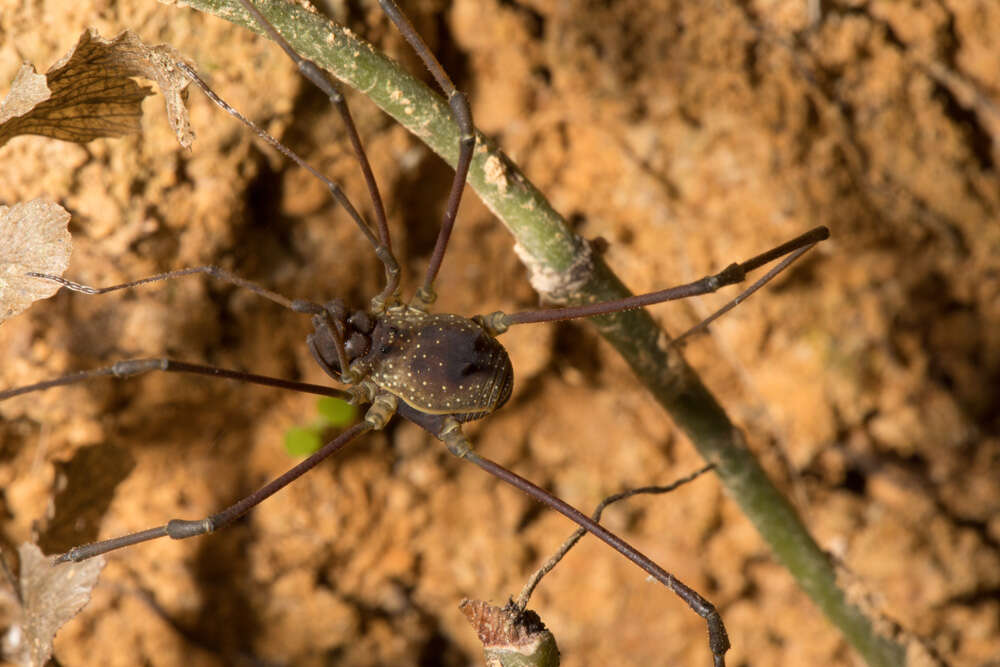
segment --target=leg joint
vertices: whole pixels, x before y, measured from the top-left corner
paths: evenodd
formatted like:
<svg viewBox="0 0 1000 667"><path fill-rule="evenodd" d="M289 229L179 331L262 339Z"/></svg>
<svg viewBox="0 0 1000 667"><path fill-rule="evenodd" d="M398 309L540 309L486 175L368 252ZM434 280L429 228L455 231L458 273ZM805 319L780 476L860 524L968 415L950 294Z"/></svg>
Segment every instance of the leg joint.
<svg viewBox="0 0 1000 667"><path fill-rule="evenodd" d="M447 448L452 454L461 459L465 459L472 450L471 443L462 431L460 424L456 419L450 417L445 420L445 423L438 436L445 444Z"/></svg>
<svg viewBox="0 0 1000 667"><path fill-rule="evenodd" d="M395 413L398 405L398 399L393 395L383 391L377 394L374 398L371 406L365 414L365 422L369 424L373 430L381 430L385 426Z"/></svg>
<svg viewBox="0 0 1000 667"><path fill-rule="evenodd" d="M174 519L169 521L166 526L166 535L173 539L183 539L200 535L212 532L215 528L214 523L210 517L204 519L195 521Z"/></svg>
<svg viewBox="0 0 1000 667"><path fill-rule="evenodd" d="M114 363L111 368L112 374L118 378L123 378L151 371L157 370L166 371L169 365L169 360L165 359L139 359L137 360L127 360Z"/></svg>
<svg viewBox="0 0 1000 667"><path fill-rule="evenodd" d="M449 95L448 102L451 110L457 124L461 130L463 135L471 135L473 126L471 110L466 95L456 89Z"/></svg>

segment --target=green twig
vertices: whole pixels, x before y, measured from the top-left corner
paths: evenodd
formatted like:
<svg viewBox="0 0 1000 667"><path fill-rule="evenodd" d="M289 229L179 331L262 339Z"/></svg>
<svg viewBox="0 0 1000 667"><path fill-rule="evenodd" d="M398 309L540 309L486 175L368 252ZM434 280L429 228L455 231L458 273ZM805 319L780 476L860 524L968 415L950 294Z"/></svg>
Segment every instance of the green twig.
<svg viewBox="0 0 1000 667"><path fill-rule="evenodd" d="M837 587L832 566L789 503L772 484L719 404L646 311L638 310L591 318L602 335L626 360L642 382L690 438L707 462L713 463L724 485L776 554L808 594L871 666L904 665L904 649L876 633L870 620ZM574 235L540 192L531 185L515 165L490 141L480 135L468 182L482 200L515 237L519 255L535 275L547 278L546 296L571 304L590 303L622 298L630 293L585 241ZM453 166L457 157L458 133L443 99L387 57L341 27L316 14L281 0L256 0L263 13L299 52L362 92ZM186 0L186 4L260 32L234 0Z"/></svg>

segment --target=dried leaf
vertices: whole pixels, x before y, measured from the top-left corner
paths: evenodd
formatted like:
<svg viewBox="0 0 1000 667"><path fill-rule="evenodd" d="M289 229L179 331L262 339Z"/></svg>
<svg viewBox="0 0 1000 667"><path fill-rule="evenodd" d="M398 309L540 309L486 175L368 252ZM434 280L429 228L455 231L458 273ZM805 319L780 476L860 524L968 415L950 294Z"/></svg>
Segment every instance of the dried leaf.
<svg viewBox="0 0 1000 667"><path fill-rule="evenodd" d="M46 557L36 545L23 544L19 547L20 567L19 582L21 605L19 622L7 634L7 647L12 653L7 657L20 664L40 667L46 663L51 656L54 637L59 628L76 615L89 601L91 592L105 563L104 559L99 557L76 563L54 564L54 557Z"/></svg>
<svg viewBox="0 0 1000 667"><path fill-rule="evenodd" d="M141 101L152 92L129 78L139 76L156 82L165 98L169 121L180 143L189 148L194 137L183 101L188 80L174 63L183 57L167 44L148 48L132 31L125 31L110 40L104 40L91 28L81 35L75 48L49 69L45 75L38 75L32 65L24 65L15 78L10 92L0 105L0 147L16 135L35 134L73 142L84 143L99 137L111 137L138 132L140 128Z"/></svg>
<svg viewBox="0 0 1000 667"><path fill-rule="evenodd" d="M16 204L12 207L0 206L0 323L25 309L34 301L52 296L61 286L53 282L27 276L27 272L34 272L61 275L68 265L72 246L67 226L71 215L59 205L43 199L36 199L29 202Z"/></svg>

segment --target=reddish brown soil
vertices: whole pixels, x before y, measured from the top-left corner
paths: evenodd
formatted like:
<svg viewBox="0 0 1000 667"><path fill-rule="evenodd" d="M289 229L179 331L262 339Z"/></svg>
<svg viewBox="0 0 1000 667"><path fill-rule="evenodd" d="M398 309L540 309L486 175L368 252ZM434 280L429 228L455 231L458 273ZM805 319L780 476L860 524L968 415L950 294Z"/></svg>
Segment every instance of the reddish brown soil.
<svg viewBox="0 0 1000 667"><path fill-rule="evenodd" d="M1000 656L1000 248L1000 48L1000 5L990 0L782 2L510 2L425 0L406 6L471 100L478 127L498 140L584 236L608 240L607 260L636 292L689 280L823 223L835 236L771 289L740 307L689 348L689 356L823 545L848 568L851 588L954 664L984 665ZM217 664L464 665L479 662L479 645L456 606L464 596L504 602L572 527L451 456L409 424L398 424L321 467L228 531L195 541L151 543L112 555L90 606L60 633L55 650L62 665ZM272 154L197 93L190 94L196 146L181 152L169 133L158 97L147 100L143 135L80 147L27 136L0 148L0 203L48 195L72 211L75 250L68 277L105 285L183 266L217 262L288 295L320 300L339 295L360 305L379 288L379 267L360 237L316 183ZM291 466L282 434L314 416L313 398L199 379L152 376L125 382L98 381L0 405L0 533L6 548L32 537L60 483L88 487L87 505L59 508L50 547L208 514ZM469 429L481 450L585 509L621 487L669 481L700 466L697 454L604 343L585 325L517 329L506 338L518 373L514 397L502 412ZM113 296L57 295L0 328L0 386L11 386L128 357L159 355L323 382L303 343L308 322L261 300L197 278ZM273 46L214 18L152 2L8 3L0 14L0 81L7 85L23 58L44 70L90 25L109 35L127 27L186 52L223 96L309 157L367 210L365 194L334 114ZM730 665L857 665L860 660L781 567L715 479L708 476L666 498L638 499L609 513L607 523L719 605L733 640ZM586 539L540 588L532 603L556 635L567 665L706 665L710 661L701 619L606 548ZM396 245L411 288L426 264L451 172L359 95L350 97L388 206ZM441 276L440 309L463 313L531 307L535 300L502 227L469 196ZM372 3L350 3L349 25L418 70L413 58ZM683 330L726 297L654 309L669 330Z"/></svg>

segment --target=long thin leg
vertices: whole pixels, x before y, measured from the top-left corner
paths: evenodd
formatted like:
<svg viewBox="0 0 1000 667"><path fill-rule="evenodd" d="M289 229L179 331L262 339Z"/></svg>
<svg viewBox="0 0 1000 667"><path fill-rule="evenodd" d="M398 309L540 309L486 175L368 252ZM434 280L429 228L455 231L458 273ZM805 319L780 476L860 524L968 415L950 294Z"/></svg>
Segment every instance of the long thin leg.
<svg viewBox="0 0 1000 667"><path fill-rule="evenodd" d="M379 236L384 252L376 247L376 252L383 252L391 258L391 263L383 255L378 255L385 265L387 276L387 285L376 301L378 311L382 305L394 300L399 285L400 273L391 249L391 241L383 202L367 156L345 99L339 89L322 71L315 63L297 53L255 6L248 0L239 0L273 41L275 41L296 65L300 72L323 92L338 111L345 125L357 160L362 170L374 209Z"/></svg>
<svg viewBox="0 0 1000 667"><path fill-rule="evenodd" d="M200 374L283 388L301 392L341 398L349 400L352 395L343 391L322 386L173 360L165 358L120 361L107 367L84 371L42 382L0 392L0 400L29 392L76 383L103 376L125 377L155 370ZM25 275L55 282L70 290L92 295L101 295L116 291L190 275L203 274L238 286L277 303L293 311L322 317L334 339L341 364L346 364L346 356L330 314L324 306L300 299L292 300L213 265L206 265L167 272L120 284L98 288L77 283L55 275L31 272Z"/></svg>
<svg viewBox="0 0 1000 667"><path fill-rule="evenodd" d="M705 620L708 628L710 649L713 655L715 667L725 667L724 654L731 646L721 617L714 605L622 539L561 499L497 463L478 454L473 450L468 439L461 430L460 424L452 419L447 421L438 436L443 441L450 452L460 458L469 461L540 502L557 511L606 543L645 571L677 595Z"/></svg>
<svg viewBox="0 0 1000 667"><path fill-rule="evenodd" d="M691 328L670 341L671 346L679 344L686 339L700 332L707 330L711 323L737 306L751 296L805 253L809 251L812 246L808 246L795 251L770 270L763 276L736 297Z"/></svg>
<svg viewBox="0 0 1000 667"><path fill-rule="evenodd" d="M545 576L554 569L563 558L587 532L586 528L581 527L568 537L554 554L540 567L533 573L517 598L516 605L522 611L526 609L528 602L536 587ZM707 464L700 469L667 485L648 486L635 488L611 495L601 501L590 516L595 522L599 522L605 508L611 504L641 494L663 494L671 492L681 486L695 479L714 468L714 464Z"/></svg>
<svg viewBox="0 0 1000 667"><path fill-rule="evenodd" d="M79 561L138 543L164 537L175 539L184 539L213 532L227 526L246 513L255 506L292 482L358 437L373 427L366 422L359 422L297 465L251 494L218 513L197 521L173 519L161 526L123 536L76 547L59 556L56 562Z"/></svg>
<svg viewBox="0 0 1000 667"><path fill-rule="evenodd" d="M341 374L345 384L351 384L348 365L343 341L340 336L333 317L325 306L301 299L291 300L281 295L215 266L207 265L177 270L107 287L97 288L70 281L56 275L29 272L25 275L55 282L71 290L91 295L101 295L114 291L189 275L203 273L215 278L229 282L269 299L295 312L314 315L314 327L328 330L333 341L341 368L348 369ZM109 374L98 370L89 375L84 374L83 379ZM298 386L316 386L299 383L290 383L285 387L294 389ZM240 373L233 371L224 371L220 370L214 374L227 373ZM171 362L167 360L158 360L166 363L183 364L183 362ZM260 377L249 374L241 374L247 378ZM162 370L176 370L171 367Z"/></svg>
<svg viewBox="0 0 1000 667"><path fill-rule="evenodd" d="M471 462L507 483L519 489L538 501L559 512L619 552L673 592L707 622L710 648L713 655L715 667L725 667L724 653L730 648L728 635L720 615L713 604L622 539L567 503L522 477L489 459L480 456L473 451L468 451L462 458Z"/></svg>
<svg viewBox="0 0 1000 667"><path fill-rule="evenodd" d="M0 391L0 401L24 394L87 381L100 377L124 378L154 371L185 373L209 376L274 387L346 400L350 400L353 396L349 392L324 386L203 365L190 363L163 358L150 358L120 361L110 366L83 371L21 387Z"/></svg>
<svg viewBox="0 0 1000 667"><path fill-rule="evenodd" d="M294 301L214 265L206 265L171 271L120 284L98 288L93 287L70 281L59 276L34 272L26 272L27 276L44 279L57 283L70 290L91 295L100 295L115 291L190 275L203 274L248 290L260 296L292 310L297 310Z"/></svg>
<svg viewBox="0 0 1000 667"><path fill-rule="evenodd" d="M191 67L179 60L174 64L219 107L244 124L274 148L303 168L325 185L333 197L346 211L374 248L377 256L384 265L387 278L387 284L380 298L384 304L398 288L399 276L399 266L387 242L388 238L388 228L384 224L384 212L383 212L384 240L377 239L367 222L363 218L340 187L315 169L296 153L279 141L222 99L205 83ZM368 164L365 157L363 166ZM381 227L378 233L383 234Z"/></svg>
<svg viewBox="0 0 1000 667"><path fill-rule="evenodd" d="M444 69L394 0L379 0L380 6L421 59L446 96L454 119L460 131L459 152L454 177L437 239L422 286L418 289L417 298L427 305L436 299L433 284L443 259L461 200L475 145L475 137L471 111L466 96L458 91Z"/></svg>
<svg viewBox="0 0 1000 667"><path fill-rule="evenodd" d="M742 282L748 272L795 251L809 249L819 242L830 237L828 228L821 226L740 264L733 263L721 272L684 285L618 300L572 307L534 310L510 314L495 314L485 317L490 325L502 333L510 325L572 319L612 313L714 292L722 287ZM747 293L758 290L761 285L754 285ZM765 277L769 280L777 273L773 273ZM798 258L803 253L796 253L794 259Z"/></svg>
<svg viewBox="0 0 1000 667"><path fill-rule="evenodd" d="M384 245L391 248L390 236L382 198L348 106L338 86L327 77L317 65L294 50L291 46L253 3L248 0L239 0L245 9L250 13L265 32L286 54L296 65L300 72L325 94L341 116L348 132L351 143L357 159L362 169L374 208L379 236Z"/></svg>

